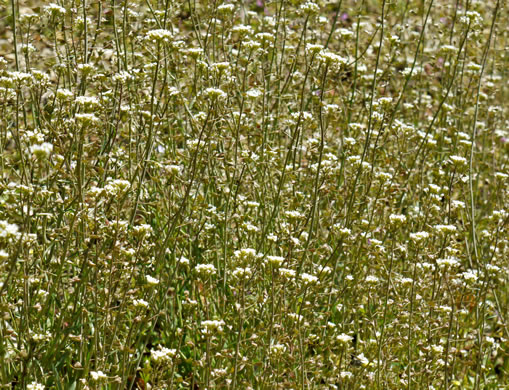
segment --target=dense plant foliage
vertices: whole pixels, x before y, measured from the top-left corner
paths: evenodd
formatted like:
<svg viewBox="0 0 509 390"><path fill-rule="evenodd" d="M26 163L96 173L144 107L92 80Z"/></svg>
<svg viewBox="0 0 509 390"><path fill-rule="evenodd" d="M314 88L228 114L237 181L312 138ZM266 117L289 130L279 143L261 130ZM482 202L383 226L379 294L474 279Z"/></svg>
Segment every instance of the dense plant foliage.
<svg viewBox="0 0 509 390"><path fill-rule="evenodd" d="M508 10L504 1L274 0L99 1L61 0L57 3L3 0L0 22L0 167L0 383L5 388L50 389L403 389L501 389L509 382L508 285L509 100Z"/></svg>

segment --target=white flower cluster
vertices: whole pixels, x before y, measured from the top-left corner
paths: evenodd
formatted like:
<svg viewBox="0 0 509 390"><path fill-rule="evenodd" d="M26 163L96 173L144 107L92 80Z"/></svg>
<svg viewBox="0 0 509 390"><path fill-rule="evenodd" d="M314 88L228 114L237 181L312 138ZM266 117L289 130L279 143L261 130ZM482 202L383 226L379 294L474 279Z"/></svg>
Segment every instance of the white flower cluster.
<svg viewBox="0 0 509 390"><path fill-rule="evenodd" d="M250 26L248 25L244 25L240 24L242 25L237 25L232 28L232 32L235 32L240 34L241 35L245 35L252 34L253 30L254 29Z"/></svg>
<svg viewBox="0 0 509 390"><path fill-rule="evenodd" d="M252 275L252 271L250 267L244 267L246 268L239 267L232 271L232 275L235 279L240 280L248 280Z"/></svg>
<svg viewBox="0 0 509 390"><path fill-rule="evenodd" d="M272 344L270 347L270 354L274 356L278 356L282 354L286 351L286 346L282 344Z"/></svg>
<svg viewBox="0 0 509 390"><path fill-rule="evenodd" d="M304 216L299 211L293 210L288 210L290 211L285 211L285 215L290 219L294 219L294 220L303 218Z"/></svg>
<svg viewBox="0 0 509 390"><path fill-rule="evenodd" d="M201 276L206 277L214 275L216 272L216 268L211 264L198 264L197 266L196 264L195 271Z"/></svg>
<svg viewBox="0 0 509 390"><path fill-rule="evenodd" d="M310 54L316 54L320 53L323 49L323 45L319 44L306 44L306 51Z"/></svg>
<svg viewBox="0 0 509 390"><path fill-rule="evenodd" d="M104 187L104 191L110 196L118 196L123 194L129 190L131 186L130 182L126 180L121 179L117 179L113 180L109 179L108 184Z"/></svg>
<svg viewBox="0 0 509 390"><path fill-rule="evenodd" d="M353 337L349 335L343 333L336 336L336 340L342 344L347 344L353 340Z"/></svg>
<svg viewBox="0 0 509 390"><path fill-rule="evenodd" d="M134 299L133 302L133 306L139 308L147 308L149 306L148 302L142 299Z"/></svg>
<svg viewBox="0 0 509 390"><path fill-rule="evenodd" d="M454 225L444 225L438 224L440 225L435 225L434 228L437 232L447 234L445 233L452 234L450 233L455 233L457 229Z"/></svg>
<svg viewBox="0 0 509 390"><path fill-rule="evenodd" d="M18 231L19 227L15 224L11 224L6 221L0 221L0 238L5 238L9 239L13 238L17 238L19 234Z"/></svg>
<svg viewBox="0 0 509 390"><path fill-rule="evenodd" d="M148 285L153 286L157 285L161 282L158 279L153 277L149 275L146 275L146 281Z"/></svg>
<svg viewBox="0 0 509 390"><path fill-rule="evenodd" d="M176 260L179 265L184 266L189 266L190 262L190 260L183 256L182 256Z"/></svg>
<svg viewBox="0 0 509 390"><path fill-rule="evenodd" d="M225 327L225 322L222 320L204 320L206 321L202 321L201 326L202 324L202 331L205 335L209 335L214 333L216 332L221 333L223 330L224 325Z"/></svg>
<svg viewBox="0 0 509 390"><path fill-rule="evenodd" d="M368 275L365 280L367 282L365 283L371 284L375 284L379 281L378 277L377 277L373 275Z"/></svg>
<svg viewBox="0 0 509 390"><path fill-rule="evenodd" d="M44 12L52 16L60 17L65 15L67 10L63 7L55 3L50 3L50 4L44 7Z"/></svg>
<svg viewBox="0 0 509 390"><path fill-rule="evenodd" d="M78 123L82 123L84 125L95 124L99 123L99 118L93 114L89 113L79 113L75 115L75 119Z"/></svg>
<svg viewBox="0 0 509 390"><path fill-rule="evenodd" d="M280 275L285 278L288 279L294 279L296 275L296 271L291 269L284 268L280 268L279 271Z"/></svg>
<svg viewBox="0 0 509 390"><path fill-rule="evenodd" d="M255 99L263 95L263 91L262 93L259 89L251 89L246 92L246 95L248 98Z"/></svg>
<svg viewBox="0 0 509 390"><path fill-rule="evenodd" d="M328 50L323 50L318 53L317 58L319 62L326 65L332 67L330 68L338 69L345 65L348 61L346 59Z"/></svg>
<svg viewBox="0 0 509 390"><path fill-rule="evenodd" d="M301 279L304 284L304 285L308 286L309 285L319 284L319 281L318 277L315 276L310 274L304 273L301 275Z"/></svg>
<svg viewBox="0 0 509 390"><path fill-rule="evenodd" d="M462 276L465 281L466 282L470 284L474 283L478 280L479 276L477 271L475 270L469 270L467 271L462 273Z"/></svg>
<svg viewBox="0 0 509 390"><path fill-rule="evenodd" d="M320 9L320 7L315 3L311 1L308 1L306 2L300 6L300 8L303 12L310 13L318 13Z"/></svg>
<svg viewBox="0 0 509 390"><path fill-rule="evenodd" d="M156 42L163 42L168 43L169 41L173 39L173 35L171 31L164 29L155 29L157 30L152 30L147 32L145 38L147 41Z"/></svg>
<svg viewBox="0 0 509 390"><path fill-rule="evenodd" d="M430 234L429 233L425 231L420 231L422 232L410 233L410 235L409 235L411 240L415 243L419 243L423 241L428 238L429 238Z"/></svg>
<svg viewBox="0 0 509 390"><path fill-rule="evenodd" d="M98 381L106 379L107 377L105 373L101 371L91 371L90 374L93 380Z"/></svg>
<svg viewBox="0 0 509 390"><path fill-rule="evenodd" d="M133 229L134 234L138 236L145 236L151 234L153 231L152 227L150 225L146 224L142 224L142 225L135 226Z"/></svg>
<svg viewBox="0 0 509 390"><path fill-rule="evenodd" d="M218 369L214 369L211 373L211 375L215 378L227 375L228 371L226 369L222 368L216 368Z"/></svg>
<svg viewBox="0 0 509 390"><path fill-rule="evenodd" d="M405 215L397 214L391 214L389 217L390 223L394 225L402 224L406 222L406 217Z"/></svg>
<svg viewBox="0 0 509 390"><path fill-rule="evenodd" d="M266 260L266 264L267 263L276 268L280 266L284 261L285 260L284 257L278 256L267 256Z"/></svg>
<svg viewBox="0 0 509 390"><path fill-rule="evenodd" d="M217 8L218 13L232 13L234 10L234 5L232 4L222 4L217 7Z"/></svg>
<svg viewBox="0 0 509 390"><path fill-rule="evenodd" d="M449 157L452 164L458 167L462 167L467 165L467 159L463 157L454 155Z"/></svg>
<svg viewBox="0 0 509 390"><path fill-rule="evenodd" d="M74 96L73 92L67 89L58 88L56 92L56 98L63 101L69 100Z"/></svg>
<svg viewBox="0 0 509 390"><path fill-rule="evenodd" d="M251 248L242 248L242 249L234 251L234 256L236 260L244 263L245 262L249 262L253 261L258 258L263 257L263 255L256 252L256 250Z"/></svg>
<svg viewBox="0 0 509 390"><path fill-rule="evenodd" d="M159 346L159 348L157 349L153 349L150 351L151 357L152 360L157 363L170 362L172 358L174 358L176 354L176 350L174 349L170 349L165 347Z"/></svg>
<svg viewBox="0 0 509 390"><path fill-rule="evenodd" d="M47 142L43 142L42 144L36 144L31 146L30 149L31 154L33 154L36 158L41 160L46 159L48 158L53 150L53 146L52 144Z"/></svg>
<svg viewBox="0 0 509 390"><path fill-rule="evenodd" d="M204 93L208 98L213 99L224 99L228 96L227 95L224 91L219 88L207 88L204 92Z"/></svg>
<svg viewBox="0 0 509 390"><path fill-rule="evenodd" d="M45 389L44 385L38 383L34 381L32 383L28 384L27 385L27 390L43 390Z"/></svg>
<svg viewBox="0 0 509 390"><path fill-rule="evenodd" d="M79 96L77 97L76 97L75 101L78 105L83 106L86 108L93 108L99 106L99 101L96 97L88 96Z"/></svg>
<svg viewBox="0 0 509 390"><path fill-rule="evenodd" d="M441 258L436 260L437 264L440 269L445 269L458 267L460 264L458 259L454 257L449 257L445 258Z"/></svg>

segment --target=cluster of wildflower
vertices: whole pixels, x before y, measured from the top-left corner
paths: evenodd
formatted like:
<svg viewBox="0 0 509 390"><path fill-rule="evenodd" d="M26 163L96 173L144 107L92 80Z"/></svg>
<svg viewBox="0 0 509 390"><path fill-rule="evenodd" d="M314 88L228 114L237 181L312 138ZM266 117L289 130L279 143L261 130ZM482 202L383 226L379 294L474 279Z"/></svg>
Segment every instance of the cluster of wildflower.
<svg viewBox="0 0 509 390"><path fill-rule="evenodd" d="M150 351L151 359L156 363L164 363L171 362L173 358L175 358L176 354L176 350L174 349L170 349L159 345L157 349L153 349Z"/></svg>
<svg viewBox="0 0 509 390"><path fill-rule="evenodd" d="M404 12L394 12L393 3L344 1L340 7L328 0L248 1L206 1L112 2L107 7L90 2L25 2L8 18L0 18L0 37L10 44L0 60L0 137L3 147L0 205L0 375L4 383L23 382L28 389L38 389L81 376L76 386L85 389L119 386L166 388L435 388L473 383L478 388L496 388L508 381L502 369L509 248L507 235L509 203L507 81L504 27L509 16L503 9L475 1L455 7L442 0L425 5L409 0Z"/></svg>
<svg viewBox="0 0 509 390"><path fill-rule="evenodd" d="M158 29L154 30L148 31L145 37L146 40L151 42L160 43L164 42L165 43L169 43L174 37L174 35L171 31L163 29Z"/></svg>
<svg viewBox="0 0 509 390"><path fill-rule="evenodd" d="M211 264L199 264L195 266L195 270L198 275L202 277L209 277L215 274L216 272L216 268Z"/></svg>
<svg viewBox="0 0 509 390"><path fill-rule="evenodd" d="M222 332L225 325L225 322L222 320L204 320L206 321L202 321L201 326L203 334L207 335L211 335L215 333L220 333Z"/></svg>
<svg viewBox="0 0 509 390"><path fill-rule="evenodd" d="M45 388L45 386L41 384L34 381L29 384L27 384L27 390L44 390Z"/></svg>

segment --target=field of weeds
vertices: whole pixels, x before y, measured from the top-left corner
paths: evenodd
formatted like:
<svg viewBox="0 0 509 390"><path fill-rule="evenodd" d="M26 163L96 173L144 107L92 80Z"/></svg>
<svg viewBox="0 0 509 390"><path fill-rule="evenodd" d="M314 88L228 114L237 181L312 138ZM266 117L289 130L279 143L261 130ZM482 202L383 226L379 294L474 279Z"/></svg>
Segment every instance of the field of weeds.
<svg viewBox="0 0 509 390"><path fill-rule="evenodd" d="M504 0L109 0L59 0L55 2L0 0L0 389L139 389L506 389L509 382L509 11Z"/></svg>

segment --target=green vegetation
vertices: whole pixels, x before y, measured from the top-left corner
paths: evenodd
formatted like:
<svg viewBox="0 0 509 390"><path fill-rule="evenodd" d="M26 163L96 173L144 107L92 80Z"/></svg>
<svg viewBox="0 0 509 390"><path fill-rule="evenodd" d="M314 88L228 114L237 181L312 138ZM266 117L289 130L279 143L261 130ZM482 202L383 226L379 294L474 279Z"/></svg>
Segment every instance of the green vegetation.
<svg viewBox="0 0 509 390"><path fill-rule="evenodd" d="M187 0L35 1L1 0L0 22L0 388L30 389L504 389L509 380L509 234L509 13L505 1L439 0Z"/></svg>

